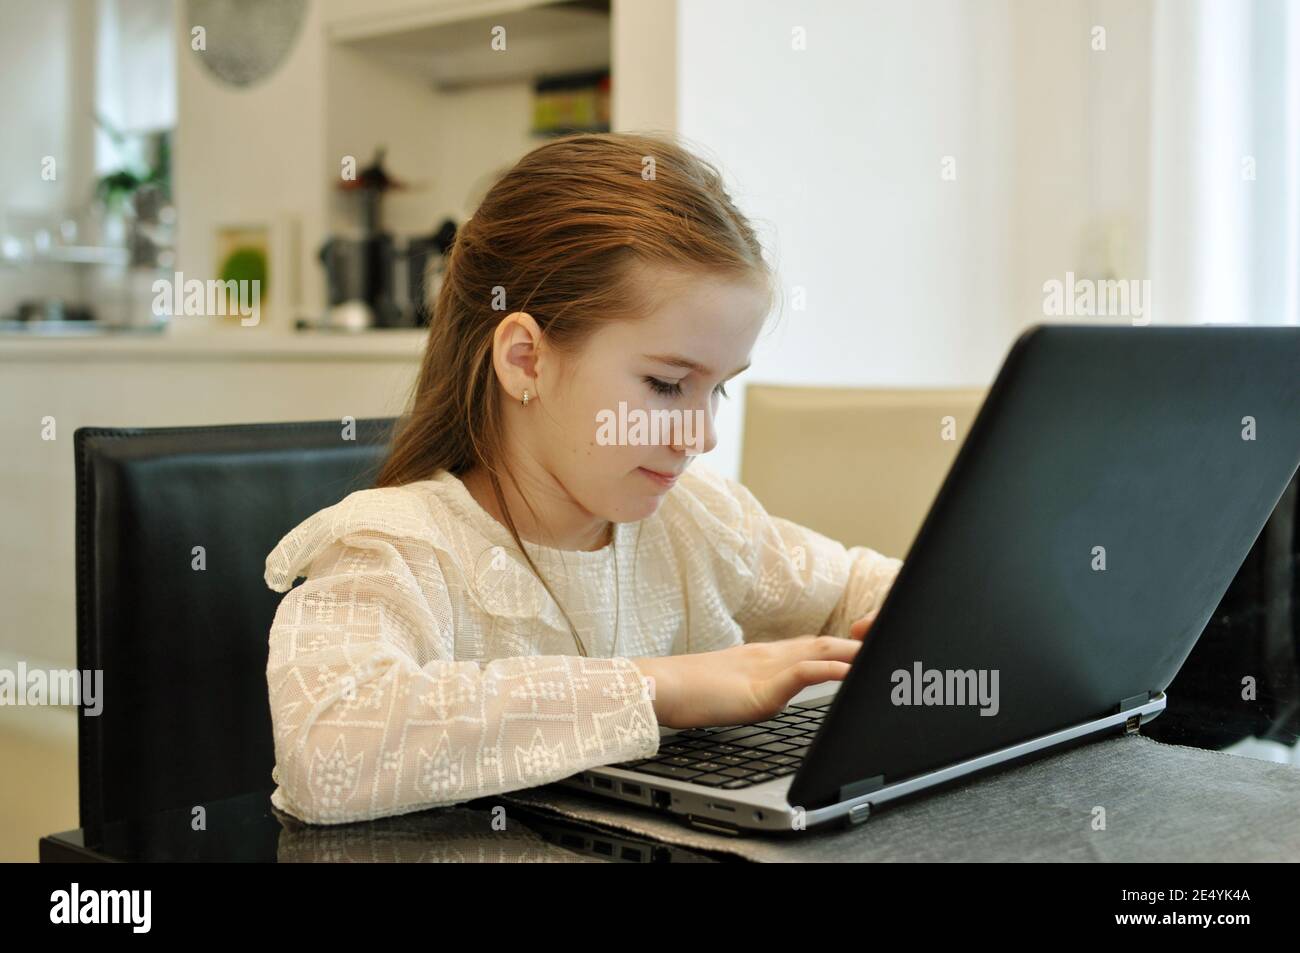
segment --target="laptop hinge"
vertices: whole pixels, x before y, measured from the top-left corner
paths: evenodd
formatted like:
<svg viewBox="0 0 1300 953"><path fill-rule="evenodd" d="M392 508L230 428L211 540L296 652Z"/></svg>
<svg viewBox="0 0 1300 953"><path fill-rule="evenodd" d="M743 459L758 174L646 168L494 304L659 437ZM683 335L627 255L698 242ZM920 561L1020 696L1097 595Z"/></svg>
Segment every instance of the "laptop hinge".
<svg viewBox="0 0 1300 953"><path fill-rule="evenodd" d="M878 775L872 777L841 786L839 790L838 800L843 801L852 799L879 789L884 786L884 775Z"/></svg>
<svg viewBox="0 0 1300 953"><path fill-rule="evenodd" d="M1149 699L1151 693L1147 691L1140 694L1121 700L1116 712L1122 712L1146 703Z"/></svg>
<svg viewBox="0 0 1300 953"><path fill-rule="evenodd" d="M1122 712L1130 710L1147 702L1150 696L1150 691L1120 701L1118 711ZM1138 734L1142 719L1141 714L1135 714L1126 718L1124 726L1125 734Z"/></svg>
<svg viewBox="0 0 1300 953"><path fill-rule="evenodd" d="M871 810L871 806L870 802L864 802L850 808L848 816L848 821L851 826L863 823L869 818Z"/></svg>

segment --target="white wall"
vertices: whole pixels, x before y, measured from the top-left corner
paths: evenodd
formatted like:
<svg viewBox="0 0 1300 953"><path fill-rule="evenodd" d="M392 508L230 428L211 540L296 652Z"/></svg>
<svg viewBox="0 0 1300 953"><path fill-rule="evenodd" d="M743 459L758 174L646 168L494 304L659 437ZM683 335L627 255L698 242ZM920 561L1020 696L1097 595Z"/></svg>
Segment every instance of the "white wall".
<svg viewBox="0 0 1300 953"><path fill-rule="evenodd" d="M1012 304L1016 330L1035 321L1076 320L1043 315L1043 283L1053 279L1064 281L1067 270L1082 278L1146 278L1151 96L1151 4L1143 0L1080 0L1047 4L1018 0L1013 4L1014 142L1006 157L1013 167L1012 191L1003 197L1012 223ZM1094 49L1094 29L1105 31L1097 37L1104 49Z"/></svg>
<svg viewBox="0 0 1300 953"><path fill-rule="evenodd" d="M991 376L1015 330L1008 276L1013 264L1008 210L1016 183L1008 160L1014 144L1013 26L1007 2L805 2L681 3L679 108L683 135L707 146L735 187L732 195L761 225L781 276L786 302L775 330L759 339L752 368L741 380L836 385L980 385ZM738 468L743 389L719 419L719 445L710 462L734 476ZM955 157L957 180L944 182L940 174L943 156ZM796 27L806 31L806 50L791 49ZM793 310L799 288L807 298L805 310Z"/></svg>
<svg viewBox="0 0 1300 953"><path fill-rule="evenodd" d="M1100 0L983 0L868 0L864 2L752 0L682 1L680 5L679 131L722 165L739 203L760 225L781 275L785 298L775 329L761 337L747 380L773 383L895 387L988 385L1018 332L1043 317L1043 281L1075 274L1144 276L1149 143L1151 4ZM714 466L737 476L744 390L733 388L734 399L721 414ZM1107 51L1094 52L1089 44L1095 24L1107 28ZM955 181L940 176L944 156L955 161ZM791 49L796 27L806 32L806 50ZM795 310L798 289L806 296L804 310Z"/></svg>
<svg viewBox="0 0 1300 953"><path fill-rule="evenodd" d="M679 40L678 0L611 0L611 128L615 131L638 130L674 131L678 126Z"/></svg>

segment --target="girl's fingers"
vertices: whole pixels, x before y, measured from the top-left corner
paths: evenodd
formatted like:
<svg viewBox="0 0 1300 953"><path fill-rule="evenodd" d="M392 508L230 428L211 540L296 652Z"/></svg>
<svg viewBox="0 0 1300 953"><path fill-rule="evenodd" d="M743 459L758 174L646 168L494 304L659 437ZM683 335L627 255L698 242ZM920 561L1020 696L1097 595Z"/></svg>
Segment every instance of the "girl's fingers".
<svg viewBox="0 0 1300 953"><path fill-rule="evenodd" d="M878 614L878 610L873 610L851 624L850 631L850 636L855 639L863 639L873 624Z"/></svg>
<svg viewBox="0 0 1300 953"><path fill-rule="evenodd" d="M770 683L775 694L779 696L779 703L782 707L795 695L808 686L834 680L843 680L850 669L848 662L832 660L803 660L785 669L772 679Z"/></svg>
<svg viewBox="0 0 1300 953"><path fill-rule="evenodd" d="M795 657L795 662L799 659L824 660L830 659L851 662L863 645L859 640L834 636L805 635L784 641L786 645ZM777 664L793 664L788 658L783 662Z"/></svg>

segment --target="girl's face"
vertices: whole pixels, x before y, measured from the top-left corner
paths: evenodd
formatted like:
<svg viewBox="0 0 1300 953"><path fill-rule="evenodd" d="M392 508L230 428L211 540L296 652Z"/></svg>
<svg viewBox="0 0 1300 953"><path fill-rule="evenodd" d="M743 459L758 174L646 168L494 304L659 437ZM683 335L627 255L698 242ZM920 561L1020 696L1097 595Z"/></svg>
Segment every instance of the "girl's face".
<svg viewBox="0 0 1300 953"><path fill-rule="evenodd" d="M539 400L523 407L513 402L519 427L511 427L531 457L565 493L578 512L599 520L633 522L653 513L692 458L716 446L714 418L724 394L724 383L746 368L769 306L765 288L755 282L646 268L641 276L655 303L643 319L611 321L590 337L580 354L567 359L541 348L533 365L534 381L524 383Z"/></svg>

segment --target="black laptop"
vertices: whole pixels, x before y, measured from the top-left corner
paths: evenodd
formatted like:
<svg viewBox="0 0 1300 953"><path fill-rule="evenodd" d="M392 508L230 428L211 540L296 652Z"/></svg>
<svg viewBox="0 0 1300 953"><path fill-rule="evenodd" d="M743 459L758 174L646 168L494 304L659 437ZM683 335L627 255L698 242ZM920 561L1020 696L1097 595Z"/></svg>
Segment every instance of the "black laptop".
<svg viewBox="0 0 1300 953"><path fill-rule="evenodd" d="M1016 340L966 438L845 681L807 691L780 715L761 724L663 732L654 758L590 769L561 783L675 814L697 827L726 832L802 830L831 822L858 823L883 804L988 768L1108 732L1135 731L1165 708L1165 690L1190 652L1300 464L1300 327L1038 325Z"/></svg>

